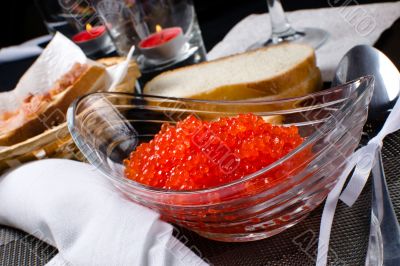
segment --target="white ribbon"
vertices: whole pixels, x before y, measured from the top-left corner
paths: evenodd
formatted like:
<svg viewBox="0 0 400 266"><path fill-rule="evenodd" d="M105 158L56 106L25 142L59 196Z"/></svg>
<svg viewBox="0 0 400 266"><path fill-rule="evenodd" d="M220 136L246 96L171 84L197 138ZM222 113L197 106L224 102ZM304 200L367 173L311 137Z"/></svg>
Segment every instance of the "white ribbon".
<svg viewBox="0 0 400 266"><path fill-rule="evenodd" d="M327 259L329 248L329 242L332 224L337 204L339 198L346 204L351 207L360 195L367 181L374 163L375 154L382 146L383 140L387 135L400 129L400 101L399 98L381 130L374 138L369 141L367 145L359 149L349 158L346 166L343 172L339 178L335 186L328 196L325 204L321 220L318 248L318 252L316 266L325 266L327 263ZM349 174L355 166L355 170L347 186L341 195L340 193Z"/></svg>

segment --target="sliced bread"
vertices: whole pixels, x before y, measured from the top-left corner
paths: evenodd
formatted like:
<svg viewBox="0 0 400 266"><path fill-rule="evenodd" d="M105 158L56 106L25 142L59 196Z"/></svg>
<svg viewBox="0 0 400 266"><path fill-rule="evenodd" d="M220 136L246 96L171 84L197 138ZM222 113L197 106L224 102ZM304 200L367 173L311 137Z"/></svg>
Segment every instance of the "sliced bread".
<svg viewBox="0 0 400 266"><path fill-rule="evenodd" d="M320 85L320 72L316 65L316 60L313 48L299 44L287 43L268 47L211 61L177 69L162 73L146 84L144 94L156 95L168 97L178 97L215 100L235 100L278 95L283 93L284 97L291 97L303 95L319 89ZM304 87L305 83L310 85Z"/></svg>

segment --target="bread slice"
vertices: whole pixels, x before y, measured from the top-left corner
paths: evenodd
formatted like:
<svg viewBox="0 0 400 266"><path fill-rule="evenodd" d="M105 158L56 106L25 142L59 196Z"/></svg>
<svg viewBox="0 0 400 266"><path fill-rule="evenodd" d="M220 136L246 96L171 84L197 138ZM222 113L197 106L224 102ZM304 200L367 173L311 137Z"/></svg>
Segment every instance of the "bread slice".
<svg viewBox="0 0 400 266"><path fill-rule="evenodd" d="M69 106L75 98L84 94L92 92L104 88L106 80L105 69L104 67L96 66L90 66L71 86L54 96L54 98L44 109L39 112L32 118L13 130L5 132L0 132L0 146L9 146L20 142L44 132L46 130L58 125L66 120L65 114Z"/></svg>
<svg viewBox="0 0 400 266"><path fill-rule="evenodd" d="M235 100L271 96L291 97L303 95L319 89L321 84L320 72L316 65L316 60L313 48L305 45L289 43L285 43L219 59L173 70L162 73L146 84L144 90L145 94L169 97L177 97L214 100ZM310 84L304 87L305 82Z"/></svg>
<svg viewBox="0 0 400 266"><path fill-rule="evenodd" d="M66 122L65 122L55 127L53 127L39 134L17 143L11 146L4 147L0 147L0 173L4 170L14 166L17 164L44 158L64 158L82 160L83 156L78 150L78 148L74 145L69 133ZM121 91L130 93L134 93L136 79L140 76L140 72L136 62L132 60L129 65L126 76L117 87L114 88L114 91ZM97 60L97 62L108 67L122 62L125 58L122 57L118 58L107 58L107 60ZM109 89L106 87L98 86L100 90Z"/></svg>

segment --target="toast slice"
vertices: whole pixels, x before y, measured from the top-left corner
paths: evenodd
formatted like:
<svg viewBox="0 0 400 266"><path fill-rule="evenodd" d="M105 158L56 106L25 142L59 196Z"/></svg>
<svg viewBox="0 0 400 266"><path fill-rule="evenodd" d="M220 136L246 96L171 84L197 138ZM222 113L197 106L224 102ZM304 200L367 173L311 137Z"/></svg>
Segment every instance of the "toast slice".
<svg viewBox="0 0 400 266"><path fill-rule="evenodd" d="M144 89L145 94L169 97L176 97L213 100L237 100L270 96L275 95L279 98L300 96L318 90L321 84L321 77L320 72L316 65L316 60L313 48L305 45L289 43L285 43L219 59L173 70L162 73L147 83ZM305 83L310 84L304 87Z"/></svg>
<svg viewBox="0 0 400 266"><path fill-rule="evenodd" d="M106 72L104 67L98 66L89 66L79 77L75 79L71 85L54 95L49 102L44 102L36 109L34 113L29 115L29 118L23 117L24 115L20 113L21 119L21 123L17 122L18 126L14 126L11 130L5 130L8 128L4 126L0 132L0 146L9 146L20 142L44 132L46 130L58 125L66 120L65 114L69 106L76 97L88 93L101 89L103 89L106 83Z"/></svg>

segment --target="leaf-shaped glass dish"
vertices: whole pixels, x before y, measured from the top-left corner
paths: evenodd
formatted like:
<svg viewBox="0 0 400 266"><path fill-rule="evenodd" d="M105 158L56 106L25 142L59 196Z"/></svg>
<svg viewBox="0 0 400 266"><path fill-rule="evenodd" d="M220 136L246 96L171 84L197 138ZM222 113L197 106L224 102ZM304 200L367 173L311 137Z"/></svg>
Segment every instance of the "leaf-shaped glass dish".
<svg viewBox="0 0 400 266"><path fill-rule="evenodd" d="M76 100L68 110L68 127L76 144L90 163L95 165L128 199L158 211L164 220L186 227L210 239L235 242L262 239L276 234L294 225L304 218L323 201L335 184L348 158L354 151L359 143L373 89L373 77L367 76L338 87L301 97L273 101L262 98L240 101L213 101L167 98L152 96L116 93L96 93L84 96ZM167 122L173 124L193 113L205 120L210 120L249 112L261 116L265 119L289 125L296 125L305 141L297 148L276 162L258 171L233 182L208 189L189 191L171 191L149 187L125 178L123 162L141 141L148 141L159 131L162 124ZM272 174L281 176L283 181L273 185L264 182L265 177Z"/></svg>

